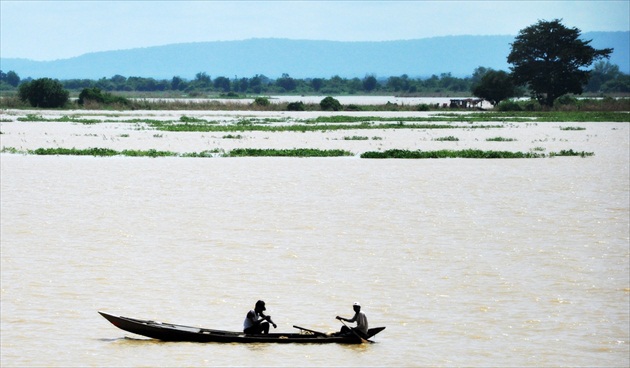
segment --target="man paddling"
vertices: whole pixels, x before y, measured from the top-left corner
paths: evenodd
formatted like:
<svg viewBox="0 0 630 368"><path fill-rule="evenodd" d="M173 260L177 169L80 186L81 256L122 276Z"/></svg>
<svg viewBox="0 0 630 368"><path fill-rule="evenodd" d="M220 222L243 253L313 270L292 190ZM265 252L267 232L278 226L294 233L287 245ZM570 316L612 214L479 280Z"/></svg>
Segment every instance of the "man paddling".
<svg viewBox="0 0 630 368"><path fill-rule="evenodd" d="M368 330L368 321L366 316L361 310L361 305L356 301L353 305L353 310L355 311L355 315L350 319L348 319L338 316L335 318L342 321L351 322L356 322L357 326L351 329L355 332L362 338L367 338ZM341 329L340 333L347 333L351 332L349 327L344 325Z"/></svg>
<svg viewBox="0 0 630 368"><path fill-rule="evenodd" d="M254 309L248 312L244 321L244 333L249 334L268 334L270 329L269 323L271 323L275 329L278 326L272 321L270 316L267 316L263 313L266 309L264 301L258 300L255 305Z"/></svg>

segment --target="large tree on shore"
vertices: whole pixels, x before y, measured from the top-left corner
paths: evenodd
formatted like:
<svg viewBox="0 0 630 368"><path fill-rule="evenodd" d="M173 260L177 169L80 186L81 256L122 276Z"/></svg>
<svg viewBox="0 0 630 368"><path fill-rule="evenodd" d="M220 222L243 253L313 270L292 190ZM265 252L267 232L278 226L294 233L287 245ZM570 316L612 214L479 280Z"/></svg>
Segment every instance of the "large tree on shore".
<svg viewBox="0 0 630 368"><path fill-rule="evenodd" d="M542 20L535 24L521 30L512 44L512 49L507 59L508 63L513 64L511 68L514 81L518 84L528 85L534 97L543 105L552 106L556 98L568 93L581 94L584 86L588 81L589 71L584 69L600 58L608 58L613 49L609 48L598 50L589 45L591 41L580 40L581 31L576 28L566 28L559 19L550 21Z"/></svg>

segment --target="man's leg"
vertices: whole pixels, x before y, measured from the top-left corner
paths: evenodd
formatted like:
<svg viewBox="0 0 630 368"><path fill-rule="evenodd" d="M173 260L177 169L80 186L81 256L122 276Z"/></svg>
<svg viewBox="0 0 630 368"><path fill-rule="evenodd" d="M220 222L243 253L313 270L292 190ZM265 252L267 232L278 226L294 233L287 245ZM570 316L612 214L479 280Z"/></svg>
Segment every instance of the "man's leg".
<svg viewBox="0 0 630 368"><path fill-rule="evenodd" d="M264 334L268 334L269 332L270 327L269 323L265 322L260 323L261 331Z"/></svg>

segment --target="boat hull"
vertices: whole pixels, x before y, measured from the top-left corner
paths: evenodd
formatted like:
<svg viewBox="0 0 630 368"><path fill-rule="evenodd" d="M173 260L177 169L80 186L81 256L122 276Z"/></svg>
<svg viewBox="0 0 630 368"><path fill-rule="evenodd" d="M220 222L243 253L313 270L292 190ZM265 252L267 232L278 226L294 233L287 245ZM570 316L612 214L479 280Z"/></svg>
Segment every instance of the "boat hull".
<svg viewBox="0 0 630 368"><path fill-rule="evenodd" d="M306 334L294 333L245 334L241 332L226 331L172 324L113 315L99 311L100 314L115 326L125 331L147 337L164 341L198 342L203 343L211 342L224 343L329 343L352 344L361 344L362 340L353 335L329 335L321 333L314 334L310 333ZM373 336L386 328L384 327L369 329L369 337Z"/></svg>

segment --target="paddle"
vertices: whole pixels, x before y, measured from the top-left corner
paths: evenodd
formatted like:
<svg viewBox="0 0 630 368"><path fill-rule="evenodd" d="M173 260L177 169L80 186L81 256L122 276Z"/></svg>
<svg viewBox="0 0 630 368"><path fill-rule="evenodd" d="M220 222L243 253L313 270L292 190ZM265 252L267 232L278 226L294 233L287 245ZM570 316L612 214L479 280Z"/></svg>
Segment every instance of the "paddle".
<svg viewBox="0 0 630 368"><path fill-rule="evenodd" d="M325 333L321 332L304 328L296 325L293 325L294 328L309 332L310 332L316 335L316 336L318 335L325 336L329 336Z"/></svg>
<svg viewBox="0 0 630 368"><path fill-rule="evenodd" d="M346 325L342 319L339 319L340 322L349 329L352 334L353 334L363 342L375 343L373 341L366 339L362 337L353 329Z"/></svg>

